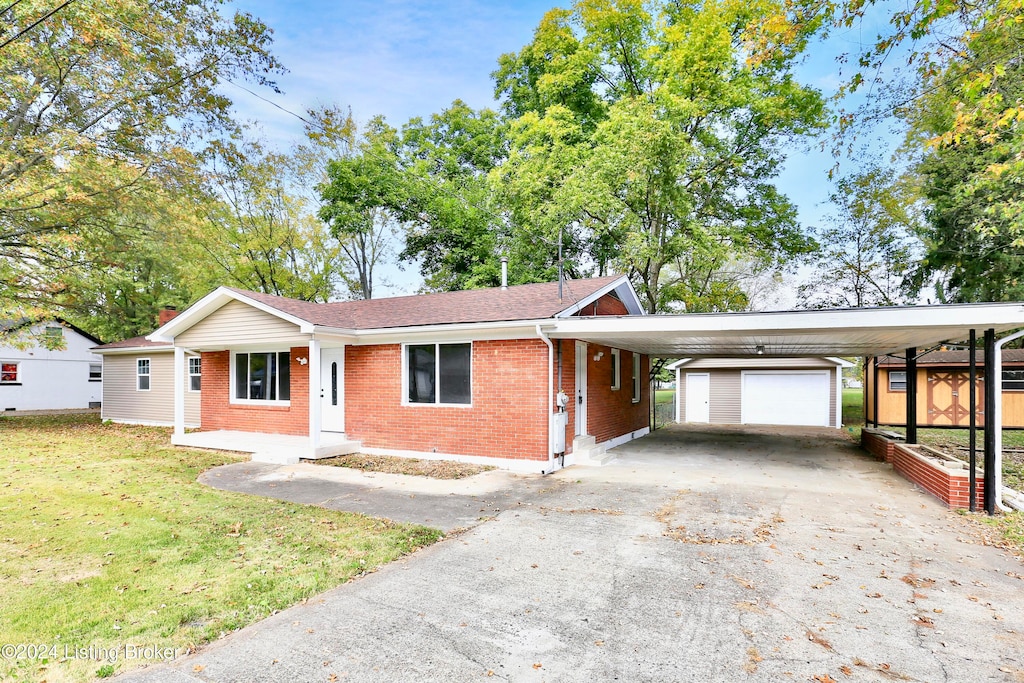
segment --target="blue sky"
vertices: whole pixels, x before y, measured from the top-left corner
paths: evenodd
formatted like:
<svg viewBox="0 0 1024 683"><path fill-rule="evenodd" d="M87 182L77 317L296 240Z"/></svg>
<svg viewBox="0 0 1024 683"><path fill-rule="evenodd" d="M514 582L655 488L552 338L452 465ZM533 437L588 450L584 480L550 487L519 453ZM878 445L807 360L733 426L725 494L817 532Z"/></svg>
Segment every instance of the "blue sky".
<svg viewBox="0 0 1024 683"><path fill-rule="evenodd" d="M544 12L556 5L551 1L454 0L438 2L406 0L364 0L283 2L270 0L236 0L232 6L261 18L274 30L273 52L290 72L277 79L283 95L263 89L256 92L297 113L319 105L349 106L360 123L382 113L391 125L400 126L413 116L427 118L459 98L476 108L495 105L490 75L500 54L518 50L529 41ZM793 148L777 184L798 206L802 222L815 226L828 211L827 200L831 187L826 175L835 160L811 142L804 148ZM875 37L875 28L856 27L833 35L829 40L815 45L797 72L801 80L831 95L843 76L835 57L845 51L856 51ZM298 119L228 84L225 91L235 102L238 113L244 118L258 122L267 141L285 149L303 133ZM393 285L386 294L411 293L420 283L413 267L401 272L389 267L387 274ZM883 133L869 144L875 153L887 154L894 138Z"/></svg>

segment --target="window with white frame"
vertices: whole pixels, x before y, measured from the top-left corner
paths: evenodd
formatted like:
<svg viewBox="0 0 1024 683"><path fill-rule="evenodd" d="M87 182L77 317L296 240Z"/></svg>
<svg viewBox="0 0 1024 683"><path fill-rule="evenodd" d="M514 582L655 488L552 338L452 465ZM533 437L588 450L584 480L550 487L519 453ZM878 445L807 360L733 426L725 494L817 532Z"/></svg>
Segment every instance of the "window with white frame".
<svg viewBox="0 0 1024 683"><path fill-rule="evenodd" d="M472 343L455 343L449 344L438 343L434 344L410 344L405 346L405 375L406 395L408 403L423 404L442 404L471 405L472 351Z"/></svg>
<svg viewBox="0 0 1024 683"><path fill-rule="evenodd" d="M276 352L240 353L235 354L234 371L234 398L238 400L263 401L290 401L290 351Z"/></svg>
<svg viewBox="0 0 1024 683"><path fill-rule="evenodd" d="M889 371L888 376L888 388L890 392L899 391L906 391L907 387L907 375L906 371Z"/></svg>
<svg viewBox="0 0 1024 683"><path fill-rule="evenodd" d="M201 389L201 357L189 357L188 362L189 390L193 392L199 392Z"/></svg>
<svg viewBox="0 0 1024 683"><path fill-rule="evenodd" d="M638 403L641 399L641 358L640 354L634 352L632 358L633 363L632 380L633 388L632 403Z"/></svg>
<svg viewBox="0 0 1024 683"><path fill-rule="evenodd" d="M149 358L141 358L137 360L137 391L149 391L151 387L151 363Z"/></svg>
<svg viewBox="0 0 1024 683"><path fill-rule="evenodd" d="M20 384L19 362L5 361L0 363L0 384Z"/></svg>
<svg viewBox="0 0 1024 683"><path fill-rule="evenodd" d="M98 382L102 380L102 363L93 363L89 365L89 382Z"/></svg>
<svg viewBox="0 0 1024 683"><path fill-rule="evenodd" d="M619 349L611 349L611 390L616 391L620 389L621 383L621 357Z"/></svg>

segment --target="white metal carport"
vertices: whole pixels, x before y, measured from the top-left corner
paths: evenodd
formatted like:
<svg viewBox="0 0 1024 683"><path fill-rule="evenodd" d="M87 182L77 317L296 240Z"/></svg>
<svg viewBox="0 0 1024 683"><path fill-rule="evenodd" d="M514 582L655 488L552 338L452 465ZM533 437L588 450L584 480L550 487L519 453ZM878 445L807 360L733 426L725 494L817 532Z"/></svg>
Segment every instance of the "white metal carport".
<svg viewBox="0 0 1024 683"><path fill-rule="evenodd" d="M985 336L985 379L986 404L998 408L985 414L985 509L992 514L1000 504L995 493L1001 490L1001 456L995 426L1001 424L1001 406L995 397L1001 395L1001 378L995 370L1001 365L995 335L1024 327L1024 303L988 303L859 309L838 309L801 311L667 315L573 317L559 319L545 330L550 339L577 339L663 358L706 357L753 357L870 356L906 354L909 373L919 352L945 342L973 339L979 331ZM916 442L916 391L907 392L907 442Z"/></svg>

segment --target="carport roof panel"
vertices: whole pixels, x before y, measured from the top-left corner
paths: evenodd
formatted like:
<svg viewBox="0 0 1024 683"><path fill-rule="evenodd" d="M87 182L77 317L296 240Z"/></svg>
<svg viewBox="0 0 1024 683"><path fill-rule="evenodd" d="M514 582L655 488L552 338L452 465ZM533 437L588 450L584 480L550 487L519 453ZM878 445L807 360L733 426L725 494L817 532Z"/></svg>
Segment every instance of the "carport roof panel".
<svg viewBox="0 0 1024 683"><path fill-rule="evenodd" d="M861 309L840 309L752 313L738 313L597 317L562 319L550 333L551 338L574 338L660 357L755 356L758 345L764 347L764 356L786 357L805 356L869 356L900 352L909 347L924 349L942 342L966 339L971 329L982 331L990 328L1000 332L1024 327L1024 303L991 303Z"/></svg>

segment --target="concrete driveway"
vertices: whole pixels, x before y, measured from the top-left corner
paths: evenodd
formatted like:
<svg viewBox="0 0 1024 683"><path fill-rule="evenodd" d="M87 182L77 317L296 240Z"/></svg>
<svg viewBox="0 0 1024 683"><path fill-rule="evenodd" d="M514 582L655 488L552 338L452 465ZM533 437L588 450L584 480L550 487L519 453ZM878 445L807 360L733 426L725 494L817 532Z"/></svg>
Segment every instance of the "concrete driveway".
<svg viewBox="0 0 1024 683"><path fill-rule="evenodd" d="M490 521L214 643L197 654L127 676L129 681L363 681L492 679L522 681L1024 681L1024 566L1007 552L980 543L972 525L873 460L835 431L674 427L619 448L616 462L601 468L569 468L528 487L510 479L507 500L519 499Z"/></svg>

